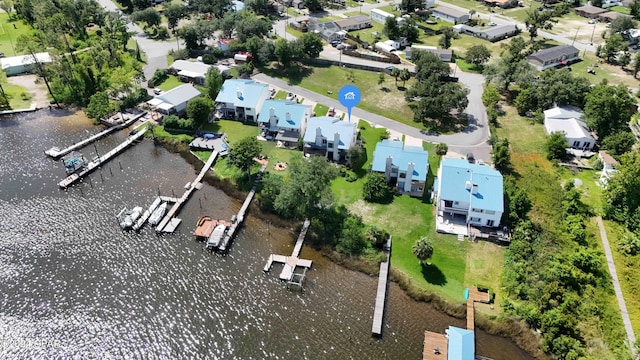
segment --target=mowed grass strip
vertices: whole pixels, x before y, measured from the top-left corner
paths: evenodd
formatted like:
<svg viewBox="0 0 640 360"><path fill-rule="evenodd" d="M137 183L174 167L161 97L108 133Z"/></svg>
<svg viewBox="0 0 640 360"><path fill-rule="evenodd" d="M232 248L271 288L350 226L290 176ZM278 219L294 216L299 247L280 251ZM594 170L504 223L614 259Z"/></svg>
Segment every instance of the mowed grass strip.
<svg viewBox="0 0 640 360"><path fill-rule="evenodd" d="M4 53L4 57L9 57L24 54L24 52L17 51L16 47L18 46L17 38L21 35L31 33L32 30L30 26L17 19L14 12L14 18L10 20L9 14L2 12L0 15L0 52Z"/></svg>

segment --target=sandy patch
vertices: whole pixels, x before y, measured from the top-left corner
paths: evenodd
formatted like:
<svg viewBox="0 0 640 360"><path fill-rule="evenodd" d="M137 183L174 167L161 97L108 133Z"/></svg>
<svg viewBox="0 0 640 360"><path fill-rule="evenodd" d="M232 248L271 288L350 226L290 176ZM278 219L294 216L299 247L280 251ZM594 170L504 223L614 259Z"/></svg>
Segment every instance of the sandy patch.
<svg viewBox="0 0 640 360"><path fill-rule="evenodd" d="M45 85L36 75L23 75L21 76L12 76L7 78L10 83L21 86L26 88L28 92L34 96L32 100L32 104L35 103L36 108L41 108L49 106L50 102L48 96L49 95Z"/></svg>
<svg viewBox="0 0 640 360"><path fill-rule="evenodd" d="M423 140L408 136L405 136L405 142L404 140L405 145L411 146L422 147L423 143Z"/></svg>
<svg viewBox="0 0 640 360"><path fill-rule="evenodd" d="M601 22L594 24L588 24L589 19L586 18L582 19L561 19L559 23L555 25L549 32L560 35L578 42L588 44L592 42L596 45L600 44L604 44L605 41L602 36L603 32L609 31L608 30L605 23Z"/></svg>

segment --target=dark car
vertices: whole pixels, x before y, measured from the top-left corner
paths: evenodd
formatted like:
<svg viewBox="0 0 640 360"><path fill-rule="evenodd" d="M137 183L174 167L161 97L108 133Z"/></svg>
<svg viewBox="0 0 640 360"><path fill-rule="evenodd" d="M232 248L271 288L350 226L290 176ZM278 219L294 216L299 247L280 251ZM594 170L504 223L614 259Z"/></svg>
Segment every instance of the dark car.
<svg viewBox="0 0 640 360"><path fill-rule="evenodd" d="M475 158L473 153L467 153L466 158L468 162L472 164L475 163Z"/></svg>

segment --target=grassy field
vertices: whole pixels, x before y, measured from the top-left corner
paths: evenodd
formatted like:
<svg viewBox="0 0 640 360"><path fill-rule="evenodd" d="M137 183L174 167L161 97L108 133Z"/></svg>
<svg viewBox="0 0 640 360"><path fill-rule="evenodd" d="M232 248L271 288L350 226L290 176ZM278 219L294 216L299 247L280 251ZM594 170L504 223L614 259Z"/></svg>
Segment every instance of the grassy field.
<svg viewBox="0 0 640 360"><path fill-rule="evenodd" d="M287 95L287 92L279 89L273 98L275 100L285 100Z"/></svg>
<svg viewBox="0 0 640 360"><path fill-rule="evenodd" d="M618 5L611 7L607 10L618 12L624 14L630 15L631 13L631 12L630 8L623 6Z"/></svg>
<svg viewBox="0 0 640 360"><path fill-rule="evenodd" d="M169 75L167 79L165 81L158 85L156 87L164 91L167 91L184 84L178 77L171 75Z"/></svg>
<svg viewBox="0 0 640 360"><path fill-rule="evenodd" d="M534 123L533 120L518 115L516 109L503 103L503 108L507 114L498 118L499 125L496 129L496 134L501 138L508 138L510 143L511 151L515 153L519 153L523 154L534 153L542 154L544 143L546 139L546 133L542 124Z"/></svg>
<svg viewBox="0 0 640 360"><path fill-rule="evenodd" d="M24 87L7 82L5 77L5 79L2 83L2 87L4 91L8 98L11 109L21 109L30 108L33 96L33 95L27 91Z"/></svg>
<svg viewBox="0 0 640 360"><path fill-rule="evenodd" d="M3 52L6 57L14 56L24 54L24 52L16 52L18 44L17 39L21 34L29 34L31 31L31 27L20 20L9 20L9 14L2 12L0 15L0 52Z"/></svg>
<svg viewBox="0 0 640 360"><path fill-rule="evenodd" d="M329 108L326 106L322 104L316 104L313 111L314 112L316 116L325 116L328 112Z"/></svg>

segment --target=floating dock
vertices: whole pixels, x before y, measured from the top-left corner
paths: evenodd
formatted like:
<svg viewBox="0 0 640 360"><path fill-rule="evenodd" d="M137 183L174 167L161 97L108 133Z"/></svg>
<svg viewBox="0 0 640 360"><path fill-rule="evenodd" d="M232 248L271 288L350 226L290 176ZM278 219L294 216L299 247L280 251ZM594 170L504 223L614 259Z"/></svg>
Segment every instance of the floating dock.
<svg viewBox="0 0 640 360"><path fill-rule="evenodd" d="M270 255L266 264L263 270L264 272L268 272L274 262L283 263L284 265L282 270L279 276L281 280L287 281L288 283L301 286L306 274L306 269L312 266L312 260L300 259L299 256L303 243L310 225L310 221L307 219L304 223L302 229L294 247L294 249L291 256L287 256L272 254ZM303 273L295 273L296 267L302 267L305 269ZM294 281L294 277L299 278Z"/></svg>
<svg viewBox="0 0 640 360"><path fill-rule="evenodd" d="M182 206L190 197L194 190L200 188L200 183L206 173L211 167L215 161L218 155L218 151L213 151L207 162L205 163L200 172L194 181L190 183L183 195L179 198L175 199L175 203L156 227L156 232L173 232L182 220L173 218Z"/></svg>
<svg viewBox="0 0 640 360"><path fill-rule="evenodd" d="M137 221L132 228L134 229L132 230L138 231L146 222L156 208L160 205L162 201L160 197L156 197L149 208L147 209Z"/></svg>
<svg viewBox="0 0 640 360"><path fill-rule="evenodd" d="M57 184L62 188L66 188L70 186L87 175L92 172L103 164L107 162L113 157L128 147L136 141L143 137L145 132L146 132L147 128L145 128L135 134L130 136L122 143L107 153L96 160L91 162L81 171L77 173L72 174Z"/></svg>
<svg viewBox="0 0 640 360"><path fill-rule="evenodd" d="M69 153L70 152L83 147L97 140L110 134L111 133L127 127L134 123L143 116L147 114L147 112L143 112L136 115L122 124L109 128L103 131L88 138L63 149L59 149L58 147L53 147L49 149L44 151L45 154L55 159L56 159Z"/></svg>
<svg viewBox="0 0 640 360"><path fill-rule="evenodd" d="M232 220L231 226L227 232L224 236L218 248L219 251L223 252L227 251L231 241L234 237L236 232L243 221L247 210L254 196L259 182L266 168L268 163L264 163L257 175L252 188L244 202L241 208L237 214Z"/></svg>
<svg viewBox="0 0 640 360"><path fill-rule="evenodd" d="M372 328L372 336L381 337L385 305L388 286L388 274L390 262L391 244L391 237L389 237L383 249L386 253L387 258L386 261L380 263L380 267L374 314Z"/></svg>

